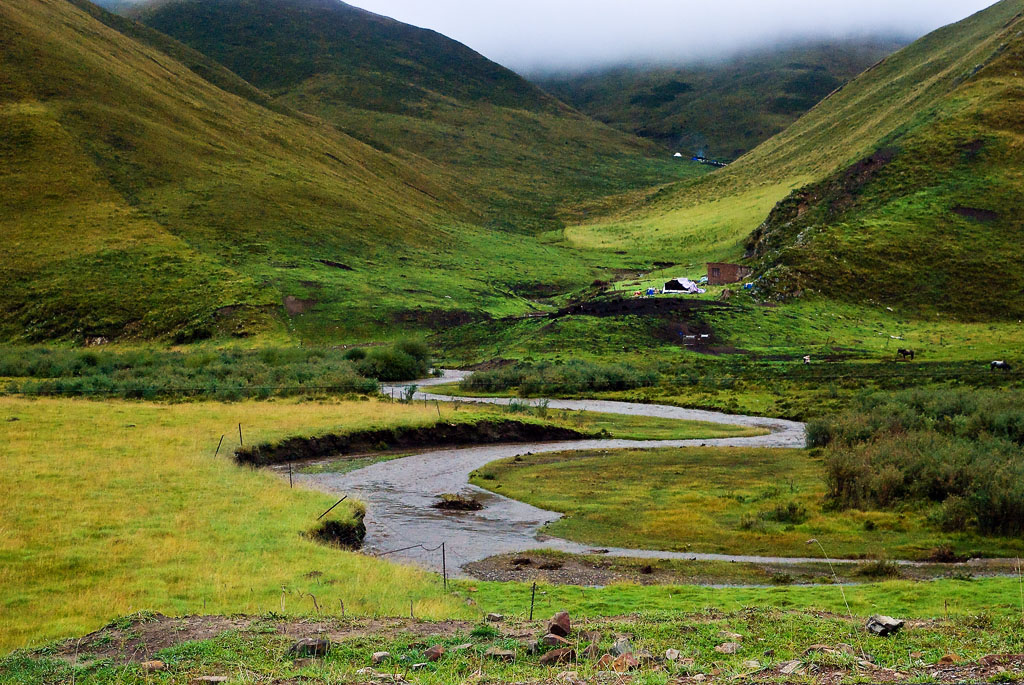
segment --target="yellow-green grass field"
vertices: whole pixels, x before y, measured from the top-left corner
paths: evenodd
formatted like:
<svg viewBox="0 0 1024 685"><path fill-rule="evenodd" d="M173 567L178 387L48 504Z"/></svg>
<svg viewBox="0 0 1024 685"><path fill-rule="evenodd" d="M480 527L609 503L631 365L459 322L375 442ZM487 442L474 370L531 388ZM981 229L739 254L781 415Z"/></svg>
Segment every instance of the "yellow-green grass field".
<svg viewBox="0 0 1024 685"><path fill-rule="evenodd" d="M808 547L808 539L819 539L830 557L923 559L945 544L964 556L1013 557L1024 552L1024 540L943 532L928 521L929 511L918 506L894 511L827 511L824 506L825 487L823 461L812 451L695 448L543 454L492 463L474 473L473 483L535 506L567 514L544 529L550 534L596 545L765 556L822 557L818 546Z"/></svg>
<svg viewBox="0 0 1024 685"><path fill-rule="evenodd" d="M161 404L44 399L0 398L0 449L5 470L0 493L0 650L92 630L113 618L143 609L169 613L261 612L310 613L314 594L320 606L360 614L408 614L410 599L418 616L439 618L459 614L464 608L441 593L440 583L426 573L317 544L301 536L336 499L326 494L296 489L271 474L237 466L230 457L241 422L245 441L259 442L289 435L376 426L428 424L436 420L436 408L376 402L298 402ZM358 504L345 502L330 516L349 519ZM219 458L213 457L220 435L228 434ZM323 577L306 577L317 570Z"/></svg>
<svg viewBox="0 0 1024 685"><path fill-rule="evenodd" d="M294 489L272 474L239 466L231 459L241 422L245 444L273 442L289 436L345 432L384 427L433 425L440 414L446 422L510 416L500 407L409 404L378 401L278 401L230 403L208 402L174 404L5 397L0 398L0 447L5 469L0 495L0 650L87 631L117 616L145 609L172 614L282 611L305 614L315 610L311 592L320 607L357 614L407 615L411 599L417 616L443 618L465 611L457 600L442 596L437 580L426 573L315 544L301 536L336 499L323 493ZM737 434L732 427L553 411L545 418L524 415L523 420L549 422L591 433L606 429L614 434L689 437ZM360 504L345 502L331 516L347 520ZM221 436L227 434L219 456L213 457Z"/></svg>

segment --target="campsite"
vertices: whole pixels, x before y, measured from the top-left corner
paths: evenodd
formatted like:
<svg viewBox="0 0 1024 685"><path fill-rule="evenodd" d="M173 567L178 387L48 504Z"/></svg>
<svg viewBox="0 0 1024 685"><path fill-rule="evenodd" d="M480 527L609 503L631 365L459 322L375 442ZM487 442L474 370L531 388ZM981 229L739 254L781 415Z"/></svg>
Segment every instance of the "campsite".
<svg viewBox="0 0 1024 685"><path fill-rule="evenodd" d="M740 9L640 0L636 6L352 0L3 0L0 16L0 457L0 685L435 683L436 684L939 683L1024 681L1024 302L1022 78L1024 17L1020 0L892 1L885 12L738 0Z"/></svg>

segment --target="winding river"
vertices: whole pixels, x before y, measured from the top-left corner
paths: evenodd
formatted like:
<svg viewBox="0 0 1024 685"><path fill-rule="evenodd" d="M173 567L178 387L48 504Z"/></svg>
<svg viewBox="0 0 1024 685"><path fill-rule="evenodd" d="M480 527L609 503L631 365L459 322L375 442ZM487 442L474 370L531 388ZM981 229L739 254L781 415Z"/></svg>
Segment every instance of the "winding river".
<svg viewBox="0 0 1024 685"><path fill-rule="evenodd" d="M444 542L449 576L465 577L462 566L499 554L545 549L586 554L592 546L543 535L539 529L562 516L470 485L470 473L494 460L541 452L666 447L717 446L768 448L799 448L805 446L804 424L792 421L727 414L669 406L598 400L551 400L547 401L549 408L691 420L764 428L771 432L760 436L711 439L646 441L610 439L593 439L547 443L525 443L436 450L375 464L345 474L329 473L295 475L297 480L315 488L358 498L367 504L365 551L440 572L442 561L439 545ZM822 558L790 558L674 552L644 549L602 548L608 556L771 563L805 563ZM454 382L465 377L468 372L446 371L443 377L416 382L415 400L455 401L508 404L510 398L466 398L429 393L430 386ZM443 493L468 493L484 503L484 509L474 512L443 512L430 507ZM384 394L401 394L408 385L383 387Z"/></svg>

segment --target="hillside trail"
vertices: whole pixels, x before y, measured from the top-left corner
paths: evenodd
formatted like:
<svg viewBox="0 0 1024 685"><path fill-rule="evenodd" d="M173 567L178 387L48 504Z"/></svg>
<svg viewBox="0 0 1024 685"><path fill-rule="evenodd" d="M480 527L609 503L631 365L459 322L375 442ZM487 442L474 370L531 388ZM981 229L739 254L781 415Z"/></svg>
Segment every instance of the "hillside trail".
<svg viewBox="0 0 1024 685"><path fill-rule="evenodd" d="M295 479L319 490L350 495L367 503L365 551L441 573L443 542L449 577L468 577L463 566L492 556L541 549L583 554L595 551L593 546L541 534L540 529L562 516L482 489L469 483L470 473L495 460L542 452L704 446L767 448L802 448L805 444L805 424L787 420L737 415L669 406L598 400L549 400L528 400L532 405L546 401L549 408L654 417L763 428L769 433L751 437L655 441L608 439L593 439L540 443L525 443L436 450L379 463L346 473L296 474ZM604 556L790 564L821 562L822 558L775 557L663 551L650 549L600 548ZM508 405L513 398L471 398L436 394L419 389L463 380L470 372L448 371L441 377L381 388L384 395L403 396L409 386L416 385L414 400L449 402L453 401ZM457 493L473 496L485 506L478 512L444 512L432 507L440 494ZM857 563L863 560L831 560L837 563Z"/></svg>

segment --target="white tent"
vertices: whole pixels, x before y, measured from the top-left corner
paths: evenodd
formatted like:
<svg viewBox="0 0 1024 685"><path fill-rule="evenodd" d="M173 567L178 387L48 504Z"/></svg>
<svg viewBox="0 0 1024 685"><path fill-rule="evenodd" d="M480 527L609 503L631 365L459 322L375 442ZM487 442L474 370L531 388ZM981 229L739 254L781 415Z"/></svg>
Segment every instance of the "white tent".
<svg viewBox="0 0 1024 685"><path fill-rule="evenodd" d="M676 158L682 158L684 155L680 152L678 152L673 155Z"/></svg>
<svg viewBox="0 0 1024 685"><path fill-rule="evenodd" d="M662 292L666 294L702 294L707 291L699 287L697 283L686 278L680 277L667 281Z"/></svg>

